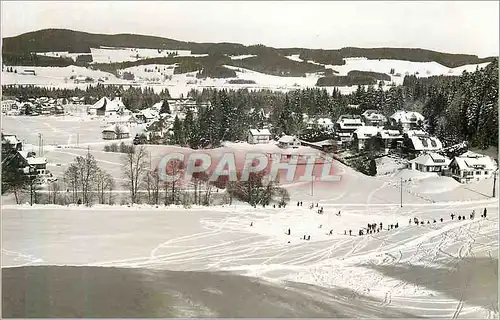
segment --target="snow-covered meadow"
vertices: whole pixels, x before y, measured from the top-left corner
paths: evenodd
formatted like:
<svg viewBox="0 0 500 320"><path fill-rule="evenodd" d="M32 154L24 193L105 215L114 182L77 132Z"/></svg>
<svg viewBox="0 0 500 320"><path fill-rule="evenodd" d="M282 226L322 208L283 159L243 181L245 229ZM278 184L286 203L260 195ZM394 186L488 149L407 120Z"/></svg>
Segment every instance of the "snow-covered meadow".
<svg viewBox="0 0 500 320"><path fill-rule="evenodd" d="M2 71L2 83L6 85L11 84L30 84L49 87L72 88L85 88L88 84L76 84L68 78L72 76L80 76L105 79L103 84L132 84L136 86L148 86L159 92L167 87L174 97L187 94L190 89L215 87L236 89L240 88L257 89L267 89L279 91L289 91L294 89L315 87L316 82L323 75L317 74L308 74L304 77L281 77L232 66L224 66L236 71L236 77L229 79L196 79L196 72L181 74L173 74L173 65L160 65L143 65L120 70L119 73L130 72L135 75L135 81L128 81L117 78L112 74L81 67L71 66L62 68L54 67L27 67L19 66L15 67L18 74ZM398 85L402 85L405 75L416 75L420 77L426 77L440 75L459 75L464 71L472 72L489 64L467 65L455 68L449 68L435 62L416 62L384 59L378 60L372 60L364 58L345 58L346 64L341 66L325 65L325 68L337 71L339 75L346 75L350 71L355 70L379 72L389 74L390 70L394 68L394 75L391 75L391 81ZM127 61L136 61L139 53L139 59L159 57L167 55L170 51L164 51L160 53L155 49L111 48L92 49L93 61L105 63ZM227 82L232 79L253 80L255 84L231 84ZM356 86L338 87L341 92L347 94L355 90ZM177 56L204 56L202 55L193 55L188 51L179 50ZM21 74L24 69L34 69L37 76ZM244 55L242 56L230 56L233 60L249 58L253 55ZM297 61L301 61L297 54L286 58ZM43 53L52 56L66 54L62 52L58 53ZM383 87L385 91L390 88L388 81ZM331 92L335 87L321 87ZM307 62L318 64L312 60ZM71 56L75 54L67 54Z"/></svg>

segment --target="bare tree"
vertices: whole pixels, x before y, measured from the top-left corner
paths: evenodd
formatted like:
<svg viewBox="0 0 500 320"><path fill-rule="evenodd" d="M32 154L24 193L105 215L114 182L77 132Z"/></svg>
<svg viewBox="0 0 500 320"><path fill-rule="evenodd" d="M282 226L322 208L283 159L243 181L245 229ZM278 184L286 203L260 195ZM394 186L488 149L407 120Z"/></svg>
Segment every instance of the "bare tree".
<svg viewBox="0 0 500 320"><path fill-rule="evenodd" d="M49 203L56 204L61 188L61 186L59 182L55 181L50 183L49 183L48 187L49 197Z"/></svg>
<svg viewBox="0 0 500 320"><path fill-rule="evenodd" d="M115 187L115 182L113 178L110 174L107 174L106 177L107 182L108 198L108 204L111 205L113 204L113 191Z"/></svg>
<svg viewBox="0 0 500 320"><path fill-rule="evenodd" d="M129 152L125 153L122 159L124 166L124 174L126 179L125 186L129 189L132 203L136 203L138 199L137 198L139 188L142 183L144 178L143 178L146 173L148 164L147 159L148 154L147 153L145 147L142 146L136 149L132 147Z"/></svg>
<svg viewBox="0 0 500 320"><path fill-rule="evenodd" d="M83 199L82 200L87 206L91 206L92 196L92 188L94 185L96 175L98 170L97 163L93 155L88 152L84 158L80 156L76 158L76 165L78 166L79 180L81 187L82 195Z"/></svg>
<svg viewBox="0 0 500 320"><path fill-rule="evenodd" d="M157 205L159 202L159 196L161 185L159 175L157 170L152 170L147 172L144 178L144 182L147 190L148 198L148 203Z"/></svg>
<svg viewBox="0 0 500 320"><path fill-rule="evenodd" d="M95 184L97 188L96 189L98 201L101 205L102 204L106 203L105 193L109 188L109 184L112 183L112 177L105 171L99 168L96 174L96 179Z"/></svg>

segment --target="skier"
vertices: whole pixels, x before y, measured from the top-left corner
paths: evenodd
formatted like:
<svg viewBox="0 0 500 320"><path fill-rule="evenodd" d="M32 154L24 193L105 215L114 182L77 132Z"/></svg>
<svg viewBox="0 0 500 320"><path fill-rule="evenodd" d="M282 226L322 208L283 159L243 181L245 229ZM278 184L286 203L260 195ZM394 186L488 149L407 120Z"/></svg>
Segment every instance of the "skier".
<svg viewBox="0 0 500 320"><path fill-rule="evenodd" d="M443 218L440 218L440 221L443 222Z"/></svg>
<svg viewBox="0 0 500 320"><path fill-rule="evenodd" d="M322 224L321 225L320 223L319 228L322 228Z"/></svg>
<svg viewBox="0 0 500 320"><path fill-rule="evenodd" d="M345 229L344 231L344 235L347 235L347 231Z"/></svg>
<svg viewBox="0 0 500 320"><path fill-rule="evenodd" d="M483 215L484 218L486 218L487 214L487 210L488 209L484 208Z"/></svg>
<svg viewBox="0 0 500 320"><path fill-rule="evenodd" d="M458 220L460 221L461 220L461 216L458 216Z"/></svg>
<svg viewBox="0 0 500 320"><path fill-rule="evenodd" d="M275 204L273 204L273 208L276 208Z"/></svg>
<svg viewBox="0 0 500 320"><path fill-rule="evenodd" d="M380 224L380 229L382 229L383 225L381 221ZM411 219L410 222L411 224Z"/></svg>
<svg viewBox="0 0 500 320"><path fill-rule="evenodd" d="M409 224L411 225L411 217L409 220Z"/></svg>
<svg viewBox="0 0 500 320"><path fill-rule="evenodd" d="M318 207L318 203L316 203L316 207Z"/></svg>
<svg viewBox="0 0 500 320"><path fill-rule="evenodd" d="M395 228L398 228L398 223L396 223L395 226Z"/></svg>
<svg viewBox="0 0 500 320"><path fill-rule="evenodd" d="M352 233L352 230L349 230L349 234L351 237Z"/></svg>
<svg viewBox="0 0 500 320"><path fill-rule="evenodd" d="M300 206L300 202L297 202L297 207L299 207Z"/></svg>
<svg viewBox="0 0 500 320"><path fill-rule="evenodd" d="M452 220L454 220L455 215L453 213L450 215Z"/></svg>
<svg viewBox="0 0 500 320"><path fill-rule="evenodd" d="M430 221L428 219L427 224L430 224Z"/></svg>
<svg viewBox="0 0 500 320"><path fill-rule="evenodd" d="M341 211L339 211L338 214L338 216L341 216Z"/></svg>
<svg viewBox="0 0 500 320"><path fill-rule="evenodd" d="M288 231L288 235L291 235L291 231L289 227Z"/></svg>
<svg viewBox="0 0 500 320"><path fill-rule="evenodd" d="M329 235L332 235L333 233L333 229L331 229L329 233Z"/></svg>
<svg viewBox="0 0 500 320"><path fill-rule="evenodd" d="M436 223L436 220L434 218L433 223Z"/></svg>
<svg viewBox="0 0 500 320"><path fill-rule="evenodd" d="M307 240L310 240L311 238L311 236L309 235Z"/></svg>
<svg viewBox="0 0 500 320"><path fill-rule="evenodd" d="M304 202L300 201L300 205L302 208L303 204L303 203Z"/></svg>
<svg viewBox="0 0 500 320"><path fill-rule="evenodd" d="M466 220L465 216L462 216L462 220Z"/></svg>
<svg viewBox="0 0 500 320"><path fill-rule="evenodd" d="M251 222L250 226L252 227L253 226L253 222Z"/></svg>

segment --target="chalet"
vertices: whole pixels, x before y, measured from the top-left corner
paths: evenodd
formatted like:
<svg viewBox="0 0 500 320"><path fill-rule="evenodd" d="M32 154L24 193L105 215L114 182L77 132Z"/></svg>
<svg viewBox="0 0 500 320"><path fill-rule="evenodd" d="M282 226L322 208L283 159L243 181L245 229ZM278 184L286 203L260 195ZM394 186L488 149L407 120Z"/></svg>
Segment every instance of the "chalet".
<svg viewBox="0 0 500 320"><path fill-rule="evenodd" d="M387 118L376 110L366 110L362 115L363 118L366 126L373 126L377 127L382 126L387 122Z"/></svg>
<svg viewBox="0 0 500 320"><path fill-rule="evenodd" d="M102 137L105 141L106 140L125 139L130 137L130 132L128 128L124 126L120 125L113 125L115 126L110 126L106 128L102 131Z"/></svg>
<svg viewBox="0 0 500 320"><path fill-rule="evenodd" d="M18 140L16 135L8 134L3 134L3 132L1 136L2 138L2 150L14 150L21 151L22 149L22 141Z"/></svg>
<svg viewBox="0 0 500 320"><path fill-rule="evenodd" d="M401 144L403 152L413 156L426 152L433 152L438 151L443 149L443 145L439 139L428 134L422 131L415 132L410 130L411 134L405 133L403 136L403 140Z"/></svg>
<svg viewBox="0 0 500 320"><path fill-rule="evenodd" d="M390 117L390 121L392 125L398 125L400 122L403 128L403 132L421 127L423 122L425 119L420 113L411 111L397 111L392 115Z"/></svg>
<svg viewBox="0 0 500 320"><path fill-rule="evenodd" d="M76 76L74 79L74 83L76 84L85 83L87 82L87 78L84 76Z"/></svg>
<svg viewBox="0 0 500 320"><path fill-rule="evenodd" d="M338 140L345 142L350 142L352 139L352 135L359 127L364 126L364 124L360 116L354 115L341 115L335 124L335 134Z"/></svg>
<svg viewBox="0 0 500 320"><path fill-rule="evenodd" d="M46 167L47 165L47 159L43 157L37 157L35 153L34 152L22 151L18 151L21 156L25 159L29 167L31 167L35 169L37 174L40 175L44 175L48 174L48 171Z"/></svg>
<svg viewBox="0 0 500 320"><path fill-rule="evenodd" d="M378 140L378 144L386 153L391 149L396 149L398 144L398 142L402 142L403 140L403 136L398 130L382 129L377 134L376 139Z"/></svg>
<svg viewBox="0 0 500 320"><path fill-rule="evenodd" d="M271 134L269 130L267 129L250 129L248 133L247 140L248 143L253 144L263 144L268 143L271 139Z"/></svg>
<svg viewBox="0 0 500 320"><path fill-rule="evenodd" d="M410 169L417 170L423 172L431 172L442 173L448 170L451 160L444 156L434 152L428 152L430 153L425 153L414 159L409 162Z"/></svg>
<svg viewBox="0 0 500 320"><path fill-rule="evenodd" d="M118 101L108 99L107 97L104 97L99 100L93 105L88 108L88 114L92 115L109 117L116 116L117 116L120 110L122 110L117 102Z"/></svg>
<svg viewBox="0 0 500 320"><path fill-rule="evenodd" d="M467 152L454 158L451 162L449 166L452 177L456 180L462 183L465 183L476 180L476 181L484 179L490 178L497 168L497 166L492 158L488 156L478 154L471 152Z"/></svg>
<svg viewBox="0 0 500 320"><path fill-rule="evenodd" d="M361 126L356 129L353 134L352 146L354 150L360 151L366 149L369 144L369 142L373 140L377 135L379 131L378 127L372 126Z"/></svg>
<svg viewBox="0 0 500 320"><path fill-rule="evenodd" d="M288 135L283 135L278 141L278 146L281 148L287 148L291 147L294 148L298 148L300 145L300 141L297 137Z"/></svg>

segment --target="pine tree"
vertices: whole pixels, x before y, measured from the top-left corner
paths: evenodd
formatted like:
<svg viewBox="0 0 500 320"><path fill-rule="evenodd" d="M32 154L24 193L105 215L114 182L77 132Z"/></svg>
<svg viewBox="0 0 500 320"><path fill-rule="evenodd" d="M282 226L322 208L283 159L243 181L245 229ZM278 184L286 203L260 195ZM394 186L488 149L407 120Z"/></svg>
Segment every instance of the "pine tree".
<svg viewBox="0 0 500 320"><path fill-rule="evenodd" d="M164 99L162 105L160 109L160 114L162 114L166 113L170 114L171 112L168 101L167 99Z"/></svg>

